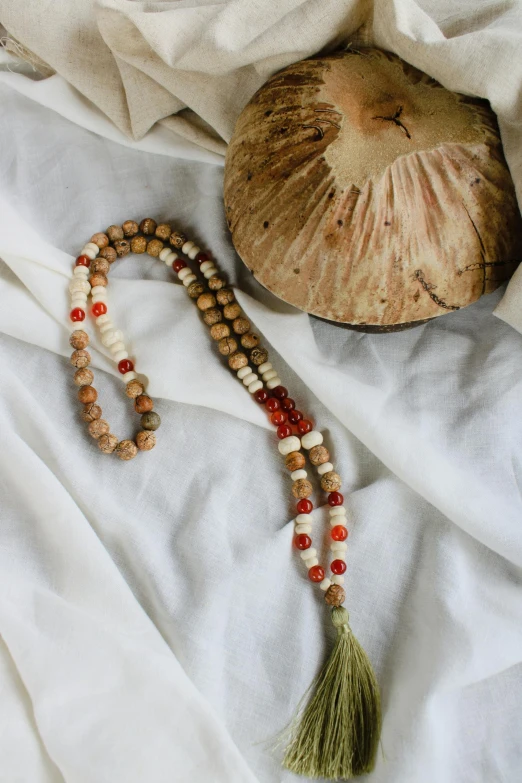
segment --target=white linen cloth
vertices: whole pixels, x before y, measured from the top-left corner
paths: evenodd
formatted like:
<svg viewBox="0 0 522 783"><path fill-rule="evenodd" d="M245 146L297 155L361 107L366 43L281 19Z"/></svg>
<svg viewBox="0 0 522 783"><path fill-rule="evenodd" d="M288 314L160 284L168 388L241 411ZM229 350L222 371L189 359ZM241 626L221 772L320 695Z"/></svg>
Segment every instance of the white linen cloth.
<svg viewBox="0 0 522 783"><path fill-rule="evenodd" d="M205 162L191 163L118 145L72 123L12 89L23 77L6 73L0 88L0 247L1 267L0 544L0 783L163 783L167 781L289 783L297 778L281 769L266 744L286 722L320 664L332 631L318 591L309 584L291 547L293 502L272 429L218 356L185 291L156 260L130 257L111 270L110 305L164 419L155 450L126 465L100 455L79 420L68 345L66 288L74 256L93 231L127 218L149 215L176 222L213 250L237 288L238 299L259 330L298 403L321 427L342 477L351 517L346 601L354 629L374 663L384 695L383 750L371 783L487 783L520 778L519 706L522 694L522 496L522 338L491 314L502 292L409 332L366 336L316 321L278 301L255 283L233 252L222 216L221 168ZM105 350L95 337L91 349L103 411L117 434L132 432L136 422ZM314 512L321 547L324 509Z"/></svg>

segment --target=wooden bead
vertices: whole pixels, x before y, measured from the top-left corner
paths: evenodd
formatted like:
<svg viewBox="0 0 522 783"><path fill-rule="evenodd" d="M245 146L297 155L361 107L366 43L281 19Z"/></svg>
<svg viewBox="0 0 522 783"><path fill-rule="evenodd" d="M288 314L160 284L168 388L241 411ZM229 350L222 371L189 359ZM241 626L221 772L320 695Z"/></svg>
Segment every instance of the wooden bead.
<svg viewBox="0 0 522 783"><path fill-rule="evenodd" d="M219 340L230 335L230 328L227 324L223 323L218 323L211 326L210 333L211 337L215 340Z"/></svg>
<svg viewBox="0 0 522 783"><path fill-rule="evenodd" d="M73 366L77 368L83 368L87 367L90 363L91 357L88 351L84 349L80 349L74 351L71 356L70 361Z"/></svg>
<svg viewBox="0 0 522 783"><path fill-rule="evenodd" d="M236 302L225 305L223 311L224 316L229 320L233 320L238 317L241 313L241 308ZM218 300L219 302L219 295Z"/></svg>
<svg viewBox="0 0 522 783"><path fill-rule="evenodd" d="M308 498L313 492L313 488L309 480L305 479L299 479L293 482L292 489L292 493L296 499Z"/></svg>
<svg viewBox="0 0 522 783"><path fill-rule="evenodd" d="M153 239L148 242L147 247L147 253L152 257L159 257L159 255L164 246L162 241L158 239Z"/></svg>
<svg viewBox="0 0 522 783"><path fill-rule="evenodd" d="M218 303L223 306L231 303L235 301L235 297L233 291L227 288L222 288L221 290L217 291L216 296Z"/></svg>
<svg viewBox="0 0 522 783"><path fill-rule="evenodd" d="M135 457L138 452L138 449L135 443L131 440L123 440L117 444L115 452L119 458L125 461L131 460Z"/></svg>
<svg viewBox="0 0 522 783"><path fill-rule="evenodd" d="M128 240L122 239L123 240L118 240L113 243L116 252L118 257L122 257L126 255L130 252L131 246Z"/></svg>
<svg viewBox="0 0 522 783"><path fill-rule="evenodd" d="M89 433L92 437L96 439L104 435L109 433L110 429L108 422L103 419L99 418L94 420L88 425L88 429Z"/></svg>
<svg viewBox="0 0 522 783"><path fill-rule="evenodd" d="M96 233L91 237L90 242L96 244L101 250L109 245L109 240L108 236L104 233L100 232L101 233Z"/></svg>
<svg viewBox="0 0 522 783"><path fill-rule="evenodd" d="M109 433L101 435L98 439L98 446L101 451L106 454L110 454L114 452L118 443L118 437L112 434Z"/></svg>
<svg viewBox="0 0 522 783"><path fill-rule="evenodd" d="M242 335L240 340L242 347L247 349L251 349L255 347L259 344L259 339L258 335L251 333L247 333Z"/></svg>
<svg viewBox="0 0 522 783"><path fill-rule="evenodd" d="M337 584L332 584L327 590L325 594L325 601L327 605L336 607L340 606L344 603L346 596L345 591L341 585Z"/></svg>
<svg viewBox="0 0 522 783"><path fill-rule="evenodd" d="M339 475L334 471L330 471L321 476L320 480L321 488L326 492L334 492L338 491L341 487L341 479Z"/></svg>
<svg viewBox="0 0 522 783"><path fill-rule="evenodd" d="M218 275L214 275L208 279L208 287L212 290L219 290L223 288L226 284L224 279Z"/></svg>
<svg viewBox="0 0 522 783"><path fill-rule="evenodd" d="M204 312L203 319L208 326L212 326L222 321L222 313L220 309L215 307L211 307Z"/></svg>
<svg viewBox="0 0 522 783"><path fill-rule="evenodd" d="M90 269L92 275L97 274L106 275L109 271L110 267L110 263L105 257L99 257L91 262ZM115 256L116 257L115 251L113 251ZM113 250L113 248L110 249Z"/></svg>
<svg viewBox="0 0 522 783"><path fill-rule="evenodd" d="M153 219L149 218L146 218L141 222L139 227L143 234L148 235L154 235L157 225Z"/></svg>
<svg viewBox="0 0 522 783"><path fill-rule="evenodd" d="M87 368L80 368L75 372L74 377L74 383L79 386L86 386L91 385L94 379L94 375L92 371Z"/></svg>
<svg viewBox="0 0 522 783"><path fill-rule="evenodd" d="M173 231L170 236L169 240L171 245L176 248L180 248L187 242L187 237L182 233L177 231Z"/></svg>
<svg viewBox="0 0 522 783"><path fill-rule="evenodd" d="M171 227L165 223L161 223L156 226L155 233L156 237L161 240L166 241L170 238L172 231Z"/></svg>
<svg viewBox="0 0 522 783"><path fill-rule="evenodd" d="M223 337L218 343L218 348L221 354L225 356L228 356L234 353L237 349L237 344L236 340L232 337Z"/></svg>
<svg viewBox="0 0 522 783"><path fill-rule="evenodd" d="M236 352L230 356L228 360L229 367L233 370L238 370L248 365L248 358L244 353Z"/></svg>
<svg viewBox="0 0 522 783"><path fill-rule="evenodd" d="M127 396L134 399L138 397L144 393L144 387L142 383L135 379L129 381L126 386L126 392Z"/></svg>
<svg viewBox="0 0 522 783"><path fill-rule="evenodd" d="M122 225L122 227L125 237L130 238L128 237L133 237L138 233L139 229L138 223L132 220L126 220Z"/></svg>
<svg viewBox="0 0 522 783"><path fill-rule="evenodd" d="M123 240L124 234L122 227L116 225L112 225L107 229L106 233L112 243L119 240Z"/></svg>
<svg viewBox="0 0 522 783"><path fill-rule="evenodd" d="M102 410L100 406L94 403L89 403L85 405L84 409L81 415L83 420L88 423L100 418L102 414Z"/></svg>
<svg viewBox="0 0 522 783"><path fill-rule="evenodd" d="M117 258L117 254L113 247L109 246L100 251L99 258L103 258L107 260L111 265Z"/></svg>
<svg viewBox="0 0 522 783"><path fill-rule="evenodd" d="M250 323L247 318L241 317L237 317L233 322L233 329L236 334L241 335L245 334L249 331L250 327Z"/></svg>
<svg viewBox="0 0 522 783"><path fill-rule="evenodd" d="M150 431L139 431L136 437L136 444L139 449L145 451L151 450L156 444L156 437L154 433Z"/></svg>
<svg viewBox="0 0 522 783"><path fill-rule="evenodd" d="M198 298L196 303L198 308L202 311L208 310L209 309L215 307L216 303L216 299L213 294L207 292L200 295Z"/></svg>
<svg viewBox="0 0 522 783"><path fill-rule="evenodd" d="M142 415L140 422L143 429L149 431L154 431L158 429L161 424L161 419L159 415L154 411L150 410Z"/></svg>
<svg viewBox="0 0 522 783"><path fill-rule="evenodd" d="M197 282L193 282L188 286L187 291L191 299L197 299L200 295L204 293L205 289L201 283Z"/></svg>
<svg viewBox="0 0 522 783"><path fill-rule="evenodd" d="M89 343L89 336L85 331L81 330L75 330L70 336L69 342L72 347L76 349L84 349Z"/></svg>
<svg viewBox="0 0 522 783"><path fill-rule="evenodd" d="M136 236L131 239L130 247L133 253L137 254L141 254L146 252L147 248L147 241L145 237L141 236Z"/></svg>
<svg viewBox="0 0 522 783"><path fill-rule="evenodd" d="M285 465L288 470L292 472L301 469L305 466L306 462L305 458L303 454L297 451L293 451L288 454L285 459Z"/></svg>
<svg viewBox="0 0 522 783"><path fill-rule="evenodd" d="M81 387L78 391L78 399L84 404L96 402L97 398L97 392L95 388L90 385Z"/></svg>
<svg viewBox="0 0 522 783"><path fill-rule="evenodd" d="M309 455L310 462L315 466L320 465L329 461L330 455L327 448L322 445L317 445L319 446L315 446L310 450Z"/></svg>
<svg viewBox="0 0 522 783"><path fill-rule="evenodd" d="M135 409L137 413L141 414L146 413L152 410L153 406L153 401L148 395L142 394L135 399Z"/></svg>
<svg viewBox="0 0 522 783"><path fill-rule="evenodd" d="M107 277L103 274L97 273L90 276L90 283L93 288L97 286L107 287L108 283Z"/></svg>
<svg viewBox="0 0 522 783"><path fill-rule="evenodd" d="M250 359L254 365L259 366L265 363L268 359L268 353L266 349L257 347L250 352Z"/></svg>

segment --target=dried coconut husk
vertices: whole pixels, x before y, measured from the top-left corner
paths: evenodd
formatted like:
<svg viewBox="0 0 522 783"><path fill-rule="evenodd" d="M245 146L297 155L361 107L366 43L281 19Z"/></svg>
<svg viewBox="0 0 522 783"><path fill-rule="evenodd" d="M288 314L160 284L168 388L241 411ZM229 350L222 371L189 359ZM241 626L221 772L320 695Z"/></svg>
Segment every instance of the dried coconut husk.
<svg viewBox="0 0 522 783"><path fill-rule="evenodd" d="M227 152L225 171L225 204L227 219L237 251L260 283L285 301L315 316L374 331L390 331L462 308L491 291L512 275L522 255L522 223L510 174L503 155L495 116L487 102L453 93L396 56L380 50L370 49L297 62L271 78L255 95L240 116Z"/></svg>

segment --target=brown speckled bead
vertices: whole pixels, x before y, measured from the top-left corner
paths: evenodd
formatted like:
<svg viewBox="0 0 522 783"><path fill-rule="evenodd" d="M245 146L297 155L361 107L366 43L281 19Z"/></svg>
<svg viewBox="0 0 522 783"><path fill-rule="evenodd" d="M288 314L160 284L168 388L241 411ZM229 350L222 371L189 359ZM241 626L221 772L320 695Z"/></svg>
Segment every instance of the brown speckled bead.
<svg viewBox="0 0 522 783"><path fill-rule="evenodd" d="M149 431L140 431L136 437L136 443L139 449L145 451L151 450L156 444L156 437L153 432Z"/></svg>
<svg viewBox="0 0 522 783"><path fill-rule="evenodd" d="M208 287L212 290L216 291L221 289L226 285L225 280L218 275L214 275L208 279Z"/></svg>
<svg viewBox="0 0 522 783"><path fill-rule="evenodd" d="M123 240L118 240L113 243L115 249L118 257L122 257L126 255L130 252L131 246L128 240L122 239Z"/></svg>
<svg viewBox="0 0 522 783"><path fill-rule="evenodd" d="M131 249L133 253L137 254L141 254L146 252L147 248L147 241L145 237L141 236L136 236L131 239Z"/></svg>
<svg viewBox="0 0 522 783"><path fill-rule="evenodd" d="M171 227L167 223L162 223L157 225L155 232L156 238L157 236L160 240L167 241L170 237L172 231Z"/></svg>
<svg viewBox="0 0 522 783"><path fill-rule="evenodd" d="M100 232L94 234L89 241L95 244L101 249L106 248L109 244L109 237L104 233Z"/></svg>
<svg viewBox="0 0 522 783"><path fill-rule="evenodd" d="M90 276L90 283L92 287L99 286L107 286L108 282L107 277L103 274L97 273Z"/></svg>
<svg viewBox="0 0 522 783"><path fill-rule="evenodd" d="M233 320L237 318L241 313L241 309L238 303L230 303L225 305L223 309L223 313L225 317L229 320ZM219 302L219 295L218 300Z"/></svg>
<svg viewBox="0 0 522 783"><path fill-rule="evenodd" d="M130 237L134 237L139 231L139 227L137 222L132 220L126 220L122 225L122 227L125 237L129 238Z"/></svg>
<svg viewBox="0 0 522 783"><path fill-rule="evenodd" d="M98 440L98 446L101 451L106 454L110 454L114 452L118 443L118 439L115 435L108 433L100 436Z"/></svg>
<svg viewBox="0 0 522 783"><path fill-rule="evenodd" d="M90 363L91 357L88 351L84 349L80 349L74 351L71 356L70 361L73 366L77 368L82 368L87 367Z"/></svg>
<svg viewBox="0 0 522 783"><path fill-rule="evenodd" d="M69 342L72 347L76 349L84 349L89 343L89 337L87 333L80 329L74 331L70 336Z"/></svg>
<svg viewBox="0 0 522 783"><path fill-rule="evenodd" d="M333 492L337 491L341 489L341 479L339 475L334 471L329 471L321 476L320 483L322 489L326 492Z"/></svg>
<svg viewBox="0 0 522 783"><path fill-rule="evenodd" d="M221 339L218 343L218 348L221 354L225 356L229 356L237 350L237 344L236 340L232 337L226 337Z"/></svg>
<svg viewBox="0 0 522 783"><path fill-rule="evenodd" d="M92 421L88 426L89 433L92 437L96 439L100 437L109 433L110 429L108 422L100 418Z"/></svg>
<svg viewBox="0 0 522 783"><path fill-rule="evenodd" d="M110 268L110 264L107 258L99 257L91 261L90 267L89 267L91 274L96 274L107 275ZM113 251L115 256L116 257L115 251ZM110 249L113 250L113 248Z"/></svg>
<svg viewBox="0 0 522 783"><path fill-rule="evenodd" d="M115 452L119 458L125 461L132 459L137 455L138 449L135 443L131 440L123 440L117 444Z"/></svg>
<svg viewBox="0 0 522 783"><path fill-rule="evenodd" d="M251 349L255 347L259 344L259 339L258 335L252 333L242 334L240 342L242 346L247 349Z"/></svg>
<svg viewBox="0 0 522 783"><path fill-rule="evenodd" d="M222 314L221 310L215 307L213 307L208 309L204 312L203 319L208 326L212 326L222 321Z"/></svg>
<svg viewBox="0 0 522 783"><path fill-rule="evenodd" d="M241 317L237 317L233 322L233 329L236 334L241 335L245 334L249 331L250 327L250 323L247 318Z"/></svg>
<svg viewBox="0 0 522 783"><path fill-rule="evenodd" d="M141 394L135 400L135 409L137 413L142 414L152 410L153 406L153 402L151 398L147 395Z"/></svg>
<svg viewBox="0 0 522 783"><path fill-rule="evenodd" d="M240 352L236 352L229 357L228 362L230 368L236 371L240 369L248 364L248 358L244 353Z"/></svg>
<svg viewBox="0 0 522 783"><path fill-rule="evenodd" d="M79 386L86 386L91 385L94 379L94 375L92 371L87 368L81 368L75 371L74 378L74 383Z"/></svg>
<svg viewBox="0 0 522 783"><path fill-rule="evenodd" d="M341 585L333 584L326 590L325 596L325 602L330 606L336 607L341 606L344 602L346 598L345 591Z"/></svg>
<svg viewBox="0 0 522 783"><path fill-rule="evenodd" d="M292 493L295 498L299 499L308 498L313 492L313 488L311 483L306 479L299 479L294 481L292 487Z"/></svg>
<svg viewBox="0 0 522 783"><path fill-rule="evenodd" d="M257 347L250 352L250 358L253 364L259 366L268 361L268 353L266 349Z"/></svg>
<svg viewBox="0 0 522 783"><path fill-rule="evenodd" d="M139 227L143 234L148 235L154 235L157 225L153 219L149 218L146 218L141 222Z"/></svg>
<svg viewBox="0 0 522 783"><path fill-rule="evenodd" d="M78 391L78 399L84 404L96 402L97 398L97 392L95 388L90 385L81 387Z"/></svg>
<svg viewBox="0 0 522 783"><path fill-rule="evenodd" d="M107 229L106 233L112 243L118 240L123 240L124 234L122 227L116 225L112 225Z"/></svg>
<svg viewBox="0 0 522 783"><path fill-rule="evenodd" d="M230 335L230 328L227 324L223 323L217 323L211 327L210 332L211 337L215 340L219 340Z"/></svg>
<svg viewBox="0 0 522 783"><path fill-rule="evenodd" d="M204 286L198 282L193 282L188 286L187 290L189 297L193 299L197 299L205 290Z"/></svg>
<svg viewBox="0 0 522 783"><path fill-rule="evenodd" d="M136 398L144 393L144 388L143 384L139 381L134 379L127 383L126 388L126 393L128 397L132 398Z"/></svg>
<svg viewBox="0 0 522 783"><path fill-rule="evenodd" d="M305 466L306 462L304 455L300 452L295 451L288 454L285 459L285 465L287 469L291 472L301 469Z"/></svg>
<svg viewBox="0 0 522 783"><path fill-rule="evenodd" d="M88 423L100 418L102 414L102 410L100 406L94 403L89 403L85 405L81 415L83 420Z"/></svg>
<svg viewBox="0 0 522 783"><path fill-rule="evenodd" d="M322 445L318 445L313 447L309 452L309 460L315 467L330 461L330 455L326 447Z"/></svg>
<svg viewBox="0 0 522 783"><path fill-rule="evenodd" d="M154 431L158 429L161 424L161 418L156 412L151 410L143 414L140 421L143 429L149 431Z"/></svg>
<svg viewBox="0 0 522 783"><path fill-rule="evenodd" d="M164 246L162 241L158 239L153 239L148 242L147 247L147 252L150 256L155 257L159 257L159 255Z"/></svg>
<svg viewBox="0 0 522 783"><path fill-rule="evenodd" d="M219 304L223 306L234 302L235 298L233 291L227 288L223 288L216 292L216 297Z"/></svg>
<svg viewBox="0 0 522 783"><path fill-rule="evenodd" d="M176 248L180 248L184 245L187 240L187 236L182 233L177 231L173 231L170 236L169 240L171 245Z"/></svg>
<svg viewBox="0 0 522 783"><path fill-rule="evenodd" d="M110 247L105 248L100 251L99 258L102 258L106 260L111 264L117 259L117 254L113 247L109 246Z"/></svg>
<svg viewBox="0 0 522 783"><path fill-rule="evenodd" d="M215 307L216 303L216 300L213 294L207 292L200 295L198 298L196 303L198 308L202 311L204 311Z"/></svg>

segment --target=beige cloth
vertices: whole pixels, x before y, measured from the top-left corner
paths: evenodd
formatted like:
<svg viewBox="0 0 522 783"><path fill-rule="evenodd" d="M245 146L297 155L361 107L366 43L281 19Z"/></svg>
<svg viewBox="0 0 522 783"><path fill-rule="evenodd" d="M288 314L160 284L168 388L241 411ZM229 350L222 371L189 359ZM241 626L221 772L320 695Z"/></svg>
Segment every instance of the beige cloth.
<svg viewBox="0 0 522 783"><path fill-rule="evenodd" d="M323 0L213 0L181 0L177 2L131 2L127 0L53 0L52 4L37 0L0 0L0 20L11 36L64 77L100 109L128 136L139 140L157 121L207 149L223 153L242 107L270 75L286 65L320 51L328 51L340 45L363 40L393 51L453 90L487 98L498 116L506 156L522 203L522 6L518 0L423 0L422 4L411 0ZM522 332L522 268L509 285L510 296L501 302L498 315Z"/></svg>

